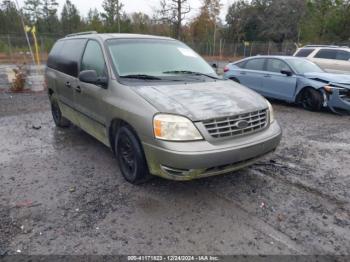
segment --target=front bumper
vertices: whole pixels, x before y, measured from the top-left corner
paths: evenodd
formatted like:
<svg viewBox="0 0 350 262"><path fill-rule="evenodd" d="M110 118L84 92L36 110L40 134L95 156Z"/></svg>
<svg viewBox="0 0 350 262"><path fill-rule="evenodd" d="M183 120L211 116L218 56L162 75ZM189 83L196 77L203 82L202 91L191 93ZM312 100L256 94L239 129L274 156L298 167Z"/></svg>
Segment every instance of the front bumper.
<svg viewBox="0 0 350 262"><path fill-rule="evenodd" d="M336 88L330 96L328 102L328 106L334 111L336 111L336 109L340 109L349 111L350 113L350 96L343 96L342 98L338 90Z"/></svg>
<svg viewBox="0 0 350 262"><path fill-rule="evenodd" d="M215 144L207 141L187 142L163 142L162 146L155 146L144 142L143 145L146 157L151 174L174 180L188 180L228 173L243 168L252 164L261 157L275 150L281 140L282 132L276 120L270 127L258 133L224 142L222 141Z"/></svg>

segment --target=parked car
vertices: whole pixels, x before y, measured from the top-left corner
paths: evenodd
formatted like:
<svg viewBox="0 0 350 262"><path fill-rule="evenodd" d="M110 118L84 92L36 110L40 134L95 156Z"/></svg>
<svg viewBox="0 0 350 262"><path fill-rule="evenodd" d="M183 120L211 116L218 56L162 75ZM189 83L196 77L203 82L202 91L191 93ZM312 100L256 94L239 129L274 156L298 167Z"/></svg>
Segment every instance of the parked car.
<svg viewBox="0 0 350 262"><path fill-rule="evenodd" d="M323 107L328 107L335 112L341 112L338 110L345 110L350 111L350 75L343 75L327 73L314 63L306 59L302 58L283 56L258 56L241 60L226 66L224 70L225 71L224 78L233 80L254 90L266 97L282 100L289 102L301 104L305 109L312 110L319 110Z"/></svg>
<svg viewBox="0 0 350 262"><path fill-rule="evenodd" d="M304 47L300 48L295 52L294 56L299 57L304 57L317 64L326 71L332 73L350 74L350 47L328 46L313 45L309 45Z"/></svg>
<svg viewBox="0 0 350 262"><path fill-rule="evenodd" d="M53 118L58 127L66 127L71 121L115 151L122 175L131 183L141 183L149 178L150 174L176 180L187 180L226 173L251 165L259 158L275 150L281 140L281 130L274 116L273 109L266 99L251 90L233 82L219 79L213 69L197 54L182 42L168 38L142 35L81 33L66 37L56 42L48 58L46 76Z"/></svg>

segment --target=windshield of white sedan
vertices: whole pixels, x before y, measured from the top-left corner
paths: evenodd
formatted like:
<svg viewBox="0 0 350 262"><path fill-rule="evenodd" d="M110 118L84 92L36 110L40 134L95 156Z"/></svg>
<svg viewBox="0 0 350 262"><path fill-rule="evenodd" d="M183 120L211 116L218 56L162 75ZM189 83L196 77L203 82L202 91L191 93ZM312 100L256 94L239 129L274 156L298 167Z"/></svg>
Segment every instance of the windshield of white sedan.
<svg viewBox="0 0 350 262"><path fill-rule="evenodd" d="M217 76L214 70L209 65L209 64L190 48L180 42L171 40L147 39L115 39L107 41L109 50L115 69L120 77L125 78L134 78L152 80L159 80L165 77L176 77L180 76L217 78Z"/></svg>
<svg viewBox="0 0 350 262"><path fill-rule="evenodd" d="M313 73L320 73L324 72L321 68L312 62L305 59L297 59L291 58L293 59L288 59L288 62L294 69L298 74Z"/></svg>

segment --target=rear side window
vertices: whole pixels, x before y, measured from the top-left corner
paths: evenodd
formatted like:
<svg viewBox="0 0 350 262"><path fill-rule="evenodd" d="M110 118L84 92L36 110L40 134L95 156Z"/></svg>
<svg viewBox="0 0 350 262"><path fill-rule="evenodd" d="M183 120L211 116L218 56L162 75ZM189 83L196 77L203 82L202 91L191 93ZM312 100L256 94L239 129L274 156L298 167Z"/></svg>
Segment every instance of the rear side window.
<svg viewBox="0 0 350 262"><path fill-rule="evenodd" d="M341 50L338 50L337 52L336 59L339 60L349 61L350 59L350 52Z"/></svg>
<svg viewBox="0 0 350 262"><path fill-rule="evenodd" d="M82 53L86 43L86 39L71 39L69 40L62 40L56 43L51 51L49 56L47 66L54 69L77 78L78 72L78 67Z"/></svg>
<svg viewBox="0 0 350 262"><path fill-rule="evenodd" d="M295 56L298 57L307 57L316 49L302 49L298 51Z"/></svg>
<svg viewBox="0 0 350 262"><path fill-rule="evenodd" d="M253 70L262 71L264 70L265 59L250 59L252 60L248 60L245 65L244 68L249 70Z"/></svg>
<svg viewBox="0 0 350 262"><path fill-rule="evenodd" d="M330 59L336 59L337 51L338 50L332 49L321 49L315 56L315 58Z"/></svg>
<svg viewBox="0 0 350 262"><path fill-rule="evenodd" d="M291 69L285 62L278 59L268 59L267 62L267 71L272 72L279 73L283 70L287 71L291 71Z"/></svg>
<svg viewBox="0 0 350 262"><path fill-rule="evenodd" d="M94 70L96 71L98 76L100 77L102 76L106 76L106 66L103 54L101 47L98 42L91 40L90 40L86 46L86 47L82 60L81 67L81 71L86 70Z"/></svg>

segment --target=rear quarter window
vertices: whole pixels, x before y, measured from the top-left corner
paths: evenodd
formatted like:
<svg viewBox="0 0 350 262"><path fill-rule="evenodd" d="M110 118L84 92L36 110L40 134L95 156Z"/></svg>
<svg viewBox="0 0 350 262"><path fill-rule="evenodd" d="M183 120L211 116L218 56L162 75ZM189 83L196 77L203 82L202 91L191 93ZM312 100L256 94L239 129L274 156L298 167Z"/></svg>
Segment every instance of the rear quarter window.
<svg viewBox="0 0 350 262"><path fill-rule="evenodd" d="M58 58L61 51L64 45L64 42L62 41L57 41L52 48L49 54L47 62L47 66L54 69L57 69L57 58Z"/></svg>
<svg viewBox="0 0 350 262"><path fill-rule="evenodd" d="M298 51L295 56L298 57L307 57L316 49L302 49Z"/></svg>
<svg viewBox="0 0 350 262"><path fill-rule="evenodd" d="M321 49L320 52L319 50L315 56L315 58L330 59L336 59L337 51L338 50L332 49Z"/></svg>
<svg viewBox="0 0 350 262"><path fill-rule="evenodd" d="M80 63L80 59L82 54L87 40L85 39L69 39L65 40L61 40L56 43L51 51L48 59L47 66L54 69L77 78L78 72L78 64Z"/></svg>
<svg viewBox="0 0 350 262"><path fill-rule="evenodd" d="M337 52L336 59L339 60L349 61L350 59L350 52L348 51L338 50Z"/></svg>
<svg viewBox="0 0 350 262"><path fill-rule="evenodd" d="M244 67L246 63L246 61L241 61L243 62L235 63L234 65L240 68L244 68Z"/></svg>

